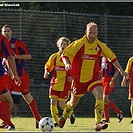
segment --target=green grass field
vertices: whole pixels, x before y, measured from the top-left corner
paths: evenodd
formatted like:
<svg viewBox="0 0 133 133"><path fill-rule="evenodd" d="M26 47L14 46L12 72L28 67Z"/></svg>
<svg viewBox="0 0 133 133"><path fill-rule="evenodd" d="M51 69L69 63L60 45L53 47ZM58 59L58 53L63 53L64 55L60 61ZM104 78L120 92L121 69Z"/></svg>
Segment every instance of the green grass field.
<svg viewBox="0 0 133 133"><path fill-rule="evenodd" d="M74 124L72 125L71 126L70 122L68 118L67 121L64 127L65 128L58 128L60 127L53 128L55 129L51 132L95 132L94 129L94 118L76 118L76 120ZM131 118L123 118L122 122L120 123L118 123L117 118L110 118L111 123L110 121L108 128L105 130L100 131L103 132L133 132L133 124L129 124L129 123L131 120ZM19 131L26 132L26 131L31 132L29 131L34 132L43 132L38 129L35 129L35 122L34 118L20 117L16 117L11 119L14 124L15 124L16 130L13 132L17 131L17 132ZM0 129L0 132L4 132L8 130L6 129Z"/></svg>

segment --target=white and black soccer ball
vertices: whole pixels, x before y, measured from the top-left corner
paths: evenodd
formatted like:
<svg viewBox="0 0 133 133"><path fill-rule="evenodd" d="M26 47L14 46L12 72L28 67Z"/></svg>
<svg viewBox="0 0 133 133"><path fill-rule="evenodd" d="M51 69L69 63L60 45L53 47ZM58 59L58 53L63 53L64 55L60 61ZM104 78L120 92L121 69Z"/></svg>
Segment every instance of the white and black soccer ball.
<svg viewBox="0 0 133 133"><path fill-rule="evenodd" d="M39 129L44 132L45 131L52 131L54 128L54 122L52 118L48 117L46 117L42 118L39 122Z"/></svg>

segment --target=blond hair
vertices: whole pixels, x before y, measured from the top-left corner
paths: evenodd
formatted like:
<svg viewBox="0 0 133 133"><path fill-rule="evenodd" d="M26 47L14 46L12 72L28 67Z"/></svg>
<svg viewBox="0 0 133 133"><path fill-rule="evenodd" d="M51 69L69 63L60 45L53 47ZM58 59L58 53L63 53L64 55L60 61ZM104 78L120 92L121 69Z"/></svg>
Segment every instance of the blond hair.
<svg viewBox="0 0 133 133"><path fill-rule="evenodd" d="M87 24L86 28L90 27L94 27L93 26L97 28L98 30L97 25L95 22L91 22Z"/></svg>
<svg viewBox="0 0 133 133"><path fill-rule="evenodd" d="M70 40L68 38L64 37L60 37L57 41L56 45L57 43L57 48L59 45L61 40L62 41L63 40L67 42L68 46L70 44Z"/></svg>

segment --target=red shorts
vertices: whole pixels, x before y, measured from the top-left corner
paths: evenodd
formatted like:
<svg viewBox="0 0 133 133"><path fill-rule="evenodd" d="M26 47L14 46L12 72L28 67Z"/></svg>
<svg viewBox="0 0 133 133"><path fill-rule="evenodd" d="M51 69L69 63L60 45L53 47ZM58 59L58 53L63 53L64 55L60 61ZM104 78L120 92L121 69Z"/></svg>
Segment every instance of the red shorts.
<svg viewBox="0 0 133 133"><path fill-rule="evenodd" d="M66 101L69 97L71 89L71 85L69 81L65 84L64 91L57 91L52 89L52 86L50 86L49 94L49 98L57 98L58 100L62 100Z"/></svg>
<svg viewBox="0 0 133 133"><path fill-rule="evenodd" d="M76 96L77 97L81 97L87 93L88 91L92 92L95 87L98 86L102 86L102 84L100 80L99 79L93 80L95 79L92 80L88 82L82 83L75 81L74 81L72 89L72 95Z"/></svg>
<svg viewBox="0 0 133 133"><path fill-rule="evenodd" d="M109 83L110 83L112 76L108 76L106 77L102 77L102 81L101 79L103 86L104 90L104 94L107 95L109 95L114 89L115 88L111 88ZM116 84L116 80L114 83L114 87Z"/></svg>
<svg viewBox="0 0 133 133"><path fill-rule="evenodd" d="M19 86L18 87L12 79L9 80L9 84L10 88L14 90L15 91L21 92L23 94L28 94L30 91L30 87L29 89L30 83L29 75L28 74L24 74L26 75L20 76L19 77L21 81L21 85Z"/></svg>
<svg viewBox="0 0 133 133"><path fill-rule="evenodd" d="M130 81L129 86L129 94L128 98L129 100L133 100L133 81Z"/></svg>
<svg viewBox="0 0 133 133"><path fill-rule="evenodd" d="M1 78L0 76L0 94L6 93L8 90L7 86L6 85L6 78L4 74ZM8 81L7 82L8 84Z"/></svg>

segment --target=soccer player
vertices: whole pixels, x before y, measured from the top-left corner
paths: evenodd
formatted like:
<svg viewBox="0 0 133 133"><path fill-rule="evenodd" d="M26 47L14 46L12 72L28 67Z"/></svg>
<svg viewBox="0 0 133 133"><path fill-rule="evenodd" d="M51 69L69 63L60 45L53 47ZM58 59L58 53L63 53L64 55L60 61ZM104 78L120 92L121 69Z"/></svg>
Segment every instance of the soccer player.
<svg viewBox="0 0 133 133"><path fill-rule="evenodd" d="M31 55L29 51L29 50L26 45L23 41L12 37L12 29L10 25L4 25L2 28L2 34L8 39L9 43L9 45L12 49L14 56L17 68L18 75L20 78L22 82L20 86L16 86L12 80L13 79L10 79L10 83L12 87L13 90L16 91L21 92L24 99L27 103L31 110L31 111L33 114L36 120L36 128L40 128L38 127L38 123L41 118L40 113L39 113L37 105L35 100L32 96L30 92L30 87L29 89L30 81L29 76L26 70L25 61L25 60L29 60L31 59Z"/></svg>
<svg viewBox="0 0 133 133"><path fill-rule="evenodd" d="M70 112L70 111L74 109L77 105L80 100L81 97L85 95L88 91L92 92L96 100L94 109L95 115L95 124L94 126L96 131L100 131L101 129L105 129L109 126L107 125L109 124L101 122L102 117L104 108L103 92L103 88L102 84L100 80L99 69L100 71L99 57L104 55L104 56L108 58L110 62L112 62L115 66L120 72L122 76L124 76L128 73L124 72L117 59L116 56L110 48L106 46L106 44L102 42L97 38L98 32L98 28L96 23L92 22L91 22L87 24L85 35L81 38L73 42L64 50L62 55L61 58L65 65L65 69L67 70L71 70L72 75L73 83L72 91L70 100L67 102L62 116L59 121L59 125L62 129Z"/></svg>
<svg viewBox="0 0 133 133"><path fill-rule="evenodd" d="M0 35L0 117L5 123L9 125L8 130L12 130L12 129L14 130L15 128L13 123L12 123L7 115L8 111L9 113L13 106L13 101L11 97L11 95L8 90L8 86L7 88L6 83L7 81L4 74L5 72L5 70L3 66L2 61L3 57L7 59L9 63L9 65L12 70L14 77L13 76L13 81L16 85L20 86L21 85L21 81L17 74L15 62L13 55L13 53L9 45L9 43L7 39L1 34ZM4 103L4 108L3 106Z"/></svg>
<svg viewBox="0 0 133 133"><path fill-rule="evenodd" d="M129 80L129 88L128 92L129 92L128 98L131 102L130 106L131 120L130 124L133 124L133 57L130 57L128 60L125 71L126 72L128 73L128 76L124 76L122 82L121 81L121 86L125 87L126 85L126 81Z"/></svg>
<svg viewBox="0 0 133 133"><path fill-rule="evenodd" d="M71 88L71 84L72 80L71 78L70 71L66 71L63 62L60 61L60 57L64 49L70 44L70 40L69 39L65 37L60 37L57 42L57 46L59 50L58 52L51 55L46 63L44 69L45 69L44 76L43 76L46 80L49 76L50 72L54 71L53 77L51 79L49 93L49 97L51 102L50 105L51 114L54 120L55 127L57 127L59 123L59 112L57 106L57 102L58 102L61 109L64 109L66 101L68 100ZM74 123L75 119L73 112L73 110L72 109L70 116L70 120L72 125Z"/></svg>
<svg viewBox="0 0 133 133"><path fill-rule="evenodd" d="M101 73L102 79L101 79L103 86L104 90L103 95L104 93L104 116L105 120L102 121L105 122L110 122L109 109L109 107L113 109L117 115L118 119L118 122L121 122L123 118L124 113L117 107L113 101L109 99L109 96L112 91L113 93L114 88L116 84L116 79L119 73L119 71L115 68L113 64L106 59L108 58L102 57L101 64Z"/></svg>

